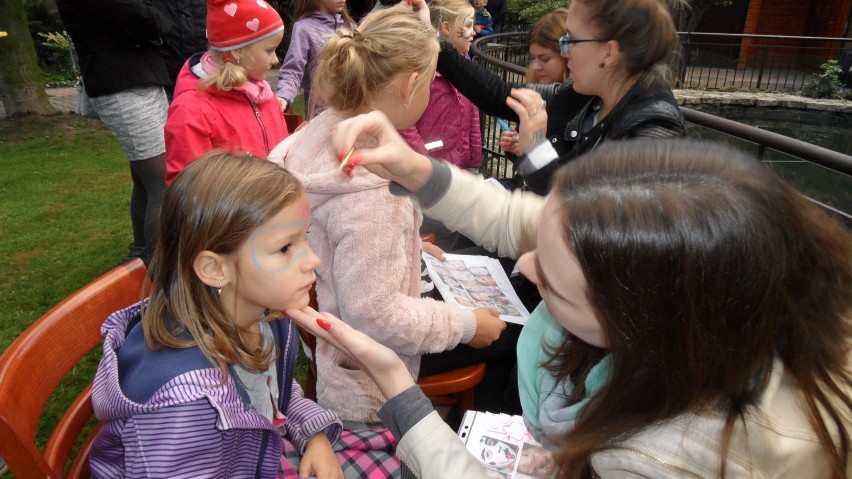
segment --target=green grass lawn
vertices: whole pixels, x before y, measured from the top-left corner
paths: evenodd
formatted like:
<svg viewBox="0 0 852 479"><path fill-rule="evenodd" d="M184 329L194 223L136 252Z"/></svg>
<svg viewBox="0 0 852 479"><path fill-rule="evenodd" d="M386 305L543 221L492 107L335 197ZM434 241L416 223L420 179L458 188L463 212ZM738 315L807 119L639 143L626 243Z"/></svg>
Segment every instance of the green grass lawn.
<svg viewBox="0 0 852 479"><path fill-rule="evenodd" d="M128 209L131 183L127 162L116 140L100 122L69 114L59 114L49 117L30 117L17 121L0 120L0 297L5 298L0 305L0 350L4 350L35 320L68 295L115 266L116 261L124 255L132 238ZM42 424L55 424L60 412L91 379L99 356L96 351L72 372L45 408ZM49 432L40 426L38 439L45 441Z"/></svg>
<svg viewBox="0 0 852 479"><path fill-rule="evenodd" d="M66 113L43 117L33 116L17 120L0 120L0 298L0 351L4 351L33 322L64 298L115 266L117 260L125 255L132 236L129 214L129 197L132 183L127 162L117 141L101 122ZM43 425L54 424L63 410L92 378L99 358L99 347L83 363L72 371L48 403L42 418ZM38 436L41 445L48 438L49 428L40 425ZM303 381L305 372L303 360L297 377ZM301 103L297 100L296 110L300 111Z"/></svg>

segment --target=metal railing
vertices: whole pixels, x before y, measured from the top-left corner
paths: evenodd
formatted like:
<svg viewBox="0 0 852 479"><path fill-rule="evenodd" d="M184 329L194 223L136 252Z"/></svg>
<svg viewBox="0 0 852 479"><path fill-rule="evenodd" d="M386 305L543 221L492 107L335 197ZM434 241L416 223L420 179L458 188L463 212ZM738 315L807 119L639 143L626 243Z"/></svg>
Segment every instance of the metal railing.
<svg viewBox="0 0 852 479"><path fill-rule="evenodd" d="M820 72L820 65L829 60L838 60L845 49L852 47L852 39L844 38L708 33L689 32L680 34L681 51L676 68L679 88L726 89L730 88L758 91L801 91L810 74Z"/></svg>
<svg viewBox="0 0 852 479"><path fill-rule="evenodd" d="M680 50L673 53L670 65L679 88L694 89L723 90L777 91L796 92L801 91L810 74L820 72L820 65L829 60L837 60L845 50L852 47L852 38L835 38L686 32L679 33ZM503 70L524 75L525 67L531 62L527 45L528 34L524 31L495 35L477 40L474 54L486 53L491 63Z"/></svg>
<svg viewBox="0 0 852 479"><path fill-rule="evenodd" d="M794 161L810 163L822 167L842 176L843 185L852 181L852 156L831 150L765 130L687 108L681 108L687 121L694 126L708 129L730 138L740 146L764 161L773 151L790 158ZM522 83L524 76L528 59L526 33L515 32L496 35L475 41L471 52L477 57L480 64L510 83ZM500 130L494 118L483 115L482 121L483 157L483 174L497 178L507 178L513 176L513 165L499 147ZM811 199L852 227L852 215L848 212L812 198Z"/></svg>

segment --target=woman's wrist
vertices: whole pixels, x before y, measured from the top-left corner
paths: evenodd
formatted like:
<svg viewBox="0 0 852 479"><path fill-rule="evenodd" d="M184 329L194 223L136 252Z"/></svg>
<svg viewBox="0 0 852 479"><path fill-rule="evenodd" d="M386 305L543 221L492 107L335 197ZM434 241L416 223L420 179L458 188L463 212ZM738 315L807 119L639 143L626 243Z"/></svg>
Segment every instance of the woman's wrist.
<svg viewBox="0 0 852 479"><path fill-rule="evenodd" d="M370 375L372 380L374 381L386 399L390 399L395 397L415 385L415 383L408 370L400 360L397 366L388 371L384 371L380 374L376 375Z"/></svg>
<svg viewBox="0 0 852 479"><path fill-rule="evenodd" d="M449 189L452 179L452 174L450 168L446 162L430 158L426 158L430 161L425 164L418 165L419 172L418 175L422 181L419 186L414 189L409 189L417 199L423 208L431 207L444 197Z"/></svg>
<svg viewBox="0 0 852 479"><path fill-rule="evenodd" d="M387 403L378 411L378 415L385 426L390 429L393 435L399 440L415 425L434 410L432 404L425 396L419 387L414 386L397 395L388 399Z"/></svg>

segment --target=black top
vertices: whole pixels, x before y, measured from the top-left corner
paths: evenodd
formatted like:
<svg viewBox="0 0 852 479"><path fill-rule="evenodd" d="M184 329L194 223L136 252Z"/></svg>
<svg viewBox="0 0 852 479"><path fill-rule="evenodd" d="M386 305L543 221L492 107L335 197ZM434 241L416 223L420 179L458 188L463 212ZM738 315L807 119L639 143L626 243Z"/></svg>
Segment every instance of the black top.
<svg viewBox="0 0 852 479"><path fill-rule="evenodd" d="M652 71L642 76L622 98L606 118L595 125L593 119L600 106L600 98L580 94L574 91L572 83L548 86L527 85L541 92L547 101L548 121L546 135L559 156L558 160L525 177L526 188L541 195L547 194L551 176L559 166L593 149L603 140L626 139L640 137L666 137L683 136L685 132L684 119L668 83L659 75ZM451 45L443 42L438 61L438 71L485 114L517 121L519 117L505 104L512 86L486 69L457 55Z"/></svg>
<svg viewBox="0 0 852 479"><path fill-rule="evenodd" d="M171 21L146 0L57 0L58 9L66 28L74 43L79 57L81 70L87 94L92 97L115 93L132 88L154 85L167 85L169 81L165 62L154 46L162 42L160 38L172 28Z"/></svg>
<svg viewBox="0 0 852 479"><path fill-rule="evenodd" d="M193 54L206 51L208 47L206 27L207 0L153 0L153 5L165 14L174 26L163 38L163 44L158 49L165 60L170 82L166 91L171 95L175 85L177 77L183 65Z"/></svg>

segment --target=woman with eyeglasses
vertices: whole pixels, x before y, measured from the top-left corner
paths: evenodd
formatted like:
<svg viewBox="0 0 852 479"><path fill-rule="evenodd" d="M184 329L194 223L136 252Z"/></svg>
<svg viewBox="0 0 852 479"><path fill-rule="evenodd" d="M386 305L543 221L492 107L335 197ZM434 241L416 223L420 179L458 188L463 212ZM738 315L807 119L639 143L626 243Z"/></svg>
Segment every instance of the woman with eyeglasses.
<svg viewBox="0 0 852 479"><path fill-rule="evenodd" d="M672 137L685 135L684 121L667 79L666 59L678 46L676 30L665 0L574 0L568 8L565 35L559 39L560 52L570 71L570 86L564 87L558 84L541 87L524 85L537 90L516 89L481 66L460 62L450 47L443 44L437 70L486 114L520 122L518 145L523 155L515 164L523 178L527 189L543 195L548 192L551 176L559 166L594 148L603 141L641 137Z"/></svg>

